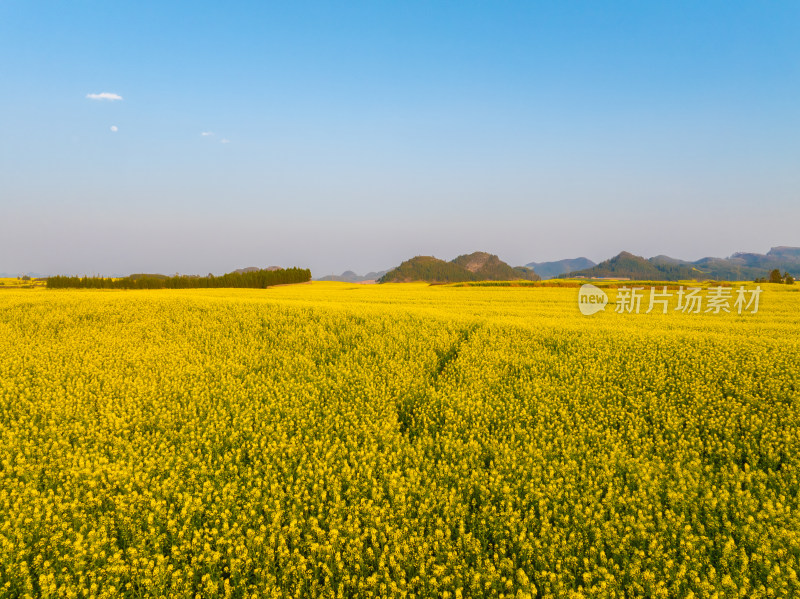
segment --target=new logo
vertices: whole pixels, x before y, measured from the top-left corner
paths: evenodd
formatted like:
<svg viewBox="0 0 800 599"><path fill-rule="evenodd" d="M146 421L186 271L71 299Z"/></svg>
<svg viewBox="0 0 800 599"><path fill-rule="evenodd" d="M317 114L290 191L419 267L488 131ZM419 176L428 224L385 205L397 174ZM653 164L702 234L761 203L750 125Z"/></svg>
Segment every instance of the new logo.
<svg viewBox="0 0 800 599"><path fill-rule="evenodd" d="M608 302L608 296L603 290L591 284L585 284L580 287L578 299L580 312L584 315L588 316L604 310Z"/></svg>

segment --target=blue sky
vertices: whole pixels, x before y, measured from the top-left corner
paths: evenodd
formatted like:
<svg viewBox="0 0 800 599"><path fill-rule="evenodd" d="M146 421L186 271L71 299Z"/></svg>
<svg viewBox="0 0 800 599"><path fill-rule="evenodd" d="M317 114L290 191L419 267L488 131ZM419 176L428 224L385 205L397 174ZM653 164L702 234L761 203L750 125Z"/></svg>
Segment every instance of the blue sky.
<svg viewBox="0 0 800 599"><path fill-rule="evenodd" d="M476 250L489 251L514 264L584 255L598 261L624 250L650 256L663 253L689 259L800 243L800 4L794 2L237 2L36 2L0 1L0 272L125 274L131 272L222 273L242 266L303 265L319 276L348 269L362 272L390 267L413 255L430 254L447 259ZM87 98L101 93L120 95L121 100Z"/></svg>

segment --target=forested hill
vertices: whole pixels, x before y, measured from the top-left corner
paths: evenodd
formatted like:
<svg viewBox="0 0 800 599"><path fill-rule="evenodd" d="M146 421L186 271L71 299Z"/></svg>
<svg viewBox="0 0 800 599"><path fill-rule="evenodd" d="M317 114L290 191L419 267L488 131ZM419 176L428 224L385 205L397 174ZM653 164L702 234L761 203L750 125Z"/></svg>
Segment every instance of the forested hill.
<svg viewBox="0 0 800 599"><path fill-rule="evenodd" d="M676 280L695 279L702 273L691 265L677 261L673 262L654 258L649 260L632 254L628 252L621 253L590 268L563 274L559 277L618 277L643 280Z"/></svg>
<svg viewBox="0 0 800 599"><path fill-rule="evenodd" d="M614 277L645 280L660 280L669 281L697 279L702 280L722 280L726 281L749 280L768 277L770 272L774 269L790 273L796 277L800 276L800 248L782 246L771 249L767 254L747 253L737 253L727 258L705 258L692 262L677 259L662 255L647 259L627 252L622 252L616 256L593 267L559 275L561 278L602 277Z"/></svg>
<svg viewBox="0 0 800 599"><path fill-rule="evenodd" d="M494 255L483 252L475 252L471 254L462 255L449 262L430 256L418 256L404 262L383 276L378 282L408 282L419 281L441 283L492 280L539 280L539 276L532 269L525 267L512 267Z"/></svg>
<svg viewBox="0 0 800 599"><path fill-rule="evenodd" d="M293 268L279 269L272 268L243 272L233 272L218 276L172 276L139 274L121 278L89 277L75 277L55 276L47 279L47 288L90 288L113 289L163 289L206 288L264 288L275 285L308 282L311 278L310 269Z"/></svg>

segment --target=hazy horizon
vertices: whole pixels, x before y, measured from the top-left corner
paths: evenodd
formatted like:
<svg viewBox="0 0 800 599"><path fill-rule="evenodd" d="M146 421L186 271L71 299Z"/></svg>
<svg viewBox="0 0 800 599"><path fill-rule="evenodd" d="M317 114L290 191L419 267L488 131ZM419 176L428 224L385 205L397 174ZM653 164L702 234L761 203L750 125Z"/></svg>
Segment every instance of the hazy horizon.
<svg viewBox="0 0 800 599"><path fill-rule="evenodd" d="M52 276L57 274L73 276L125 276L138 273L196 275L204 276L209 273L216 275L224 274L237 269L252 267L267 268L272 266L309 268L307 265L290 263L281 264L271 263L254 263L240 264L209 271L209 269L181 270L158 268L153 264L151 268L141 268L137 270L108 272L81 270L52 272L42 272L34 270L4 271L0 270L0 276L5 275L15 276L33 273L43 276ZM316 279L327 276L337 276L349 271L362 276L368 273L389 270L397 266L402 262L416 256L432 255L438 258L449 261L460 255L481 251L493 252L489 249L478 248L449 254L414 253L399 258L392 264L380 267L358 269L346 267L341 269L328 272L312 271L312 278ZM593 257L585 255L566 255L545 260L535 260L517 261L506 259L503 255L499 255L500 259L513 266L522 266L534 262L552 262L566 259L587 258L598 264L617 255L622 252L631 250L622 249L611 254L600 257ZM734 252L709 254L688 258L681 255L662 252L658 254L643 254L631 253L648 258L663 255L692 262L707 257L727 258L733 254L741 252L764 254L774 247L786 246L788 244L774 244L764 251L752 250L738 250Z"/></svg>
<svg viewBox="0 0 800 599"><path fill-rule="evenodd" d="M309 267L314 276L384 270L418 254L448 259L477 250L494 253L513 266L583 256L599 262L624 250L647 257L663 254L688 260L800 244L800 110L800 5L789 2L732 6L727 3L487 3L465 2L235 4L139 2L132 5L13 1L0 4L0 42L4 87L0 100L4 122L0 136L0 272L54 274L221 273L248 266Z"/></svg>

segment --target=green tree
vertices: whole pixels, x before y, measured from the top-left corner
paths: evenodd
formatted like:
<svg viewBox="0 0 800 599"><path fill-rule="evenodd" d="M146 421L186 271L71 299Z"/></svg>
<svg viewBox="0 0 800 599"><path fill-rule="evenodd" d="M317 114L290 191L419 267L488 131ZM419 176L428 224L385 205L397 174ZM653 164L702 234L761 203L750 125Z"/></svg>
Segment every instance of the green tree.
<svg viewBox="0 0 800 599"><path fill-rule="evenodd" d="M769 278L769 282L772 283L783 283L784 281L779 269L775 269L770 272Z"/></svg>
<svg viewBox="0 0 800 599"><path fill-rule="evenodd" d="M794 277L789 273L785 271L784 275L784 279L785 283L789 285L793 285L795 281Z"/></svg>

